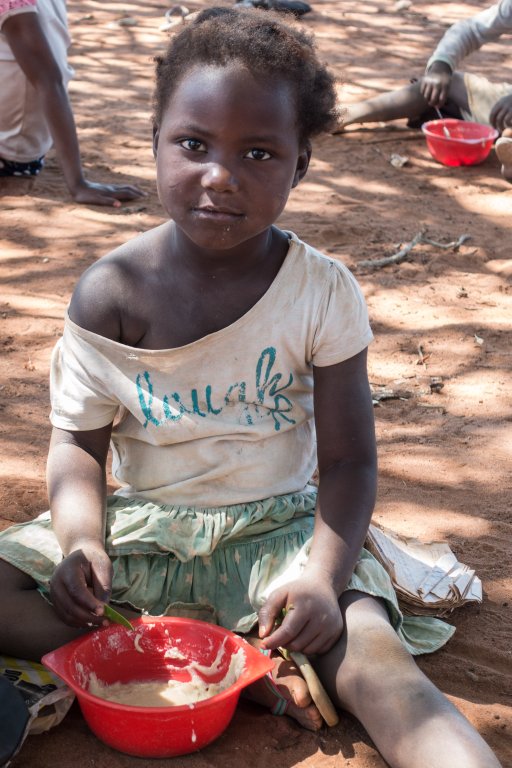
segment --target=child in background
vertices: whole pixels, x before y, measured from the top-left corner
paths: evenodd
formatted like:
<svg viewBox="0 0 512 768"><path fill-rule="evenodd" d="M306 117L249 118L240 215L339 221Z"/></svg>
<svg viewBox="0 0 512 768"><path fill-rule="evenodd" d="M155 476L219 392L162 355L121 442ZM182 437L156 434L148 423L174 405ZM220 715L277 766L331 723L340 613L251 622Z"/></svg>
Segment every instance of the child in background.
<svg viewBox="0 0 512 768"><path fill-rule="evenodd" d="M314 656L315 667L334 702L359 718L389 765L398 768L494 768L500 765L478 733L419 670L410 654L437 650L454 631L439 619L402 616L387 573L363 547L376 494L376 454L372 402L366 370L366 348L372 337L362 293L348 269L275 225L293 187L306 175L311 154L310 138L333 127L336 118L334 80L317 59L310 37L269 12L230 8L204 10L172 40L166 55L158 60L154 110L154 149L159 197L170 220L104 256L85 272L73 293L63 335L53 354L51 379L53 431L48 461L50 512L0 534L1 623L0 652L34 659L105 622L103 605L111 599L129 617L141 612L204 617L237 632L252 634L265 652L284 647ZM298 671L277 655L272 679L254 685L249 694L256 700L316 731L322 720ZM106 461L110 440L113 448L113 474L121 486L113 497L106 496ZM318 461L319 492L309 482Z"/></svg>
<svg viewBox="0 0 512 768"><path fill-rule="evenodd" d="M350 105L344 110L341 129L353 123L384 122L401 118L409 118L414 125L439 117L438 110L445 116L473 121L494 126L502 135L496 142L495 149L502 166L502 176L512 183L512 83L494 83L479 75L466 72L456 71L463 60L486 43L494 41L504 34L512 34L512 0L501 1L469 18L452 25L445 34L427 63L424 76L406 87Z"/></svg>
<svg viewBox="0 0 512 768"><path fill-rule="evenodd" d="M67 49L70 43L67 27L65 0L0 0L0 76L2 97L0 101L0 177L29 177L38 175L43 166L44 156L53 144L72 198L78 203L119 206L121 202L141 197L144 193L134 185L99 184L88 180L84 177L74 119L67 92L67 84L73 73L67 62Z"/></svg>

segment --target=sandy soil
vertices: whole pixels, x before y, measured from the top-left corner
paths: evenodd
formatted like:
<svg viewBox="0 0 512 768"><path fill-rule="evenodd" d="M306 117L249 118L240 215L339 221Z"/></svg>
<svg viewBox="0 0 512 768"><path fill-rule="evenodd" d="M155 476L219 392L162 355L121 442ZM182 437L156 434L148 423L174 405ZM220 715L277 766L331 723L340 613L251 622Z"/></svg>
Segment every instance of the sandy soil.
<svg viewBox="0 0 512 768"><path fill-rule="evenodd" d="M458 631L445 649L418 662L489 741L505 765L511 765L511 639L512 635L510 490L511 486L511 371L512 265L509 240L512 187L502 180L494 153L481 166L456 169L440 166L430 157L421 134L399 122L394 128L351 129L343 137L325 137L315 143L311 173L293 194L281 224L353 268L367 297L376 336L370 356L372 384L407 393L405 399L386 400L376 410L380 455L380 492L374 519L404 533L447 540L461 560L476 569L484 584L484 604L465 608L450 617ZM116 210L75 205L70 201L52 153L40 179L3 186L1 205L1 381L0 386L1 526L29 519L46 508L44 473L48 435L48 370L51 350L61 330L64 310L80 272L111 248L163 220L155 190L149 119L153 56L165 45L168 33L160 31L165 3L69 2L70 24L74 42L70 58L78 74L71 87L86 168L93 180L128 179L147 190L147 199ZM403 83L419 72L445 27L479 8L478 2L415 2L400 12L391 0L343 1L313 0L314 10L302 23L316 33L320 50L342 81L340 94L345 103ZM255 706L241 704L227 732L204 752L173 761L176 766L241 768L277 764L281 766L376 768L385 765L362 728L345 715L338 726L315 735L301 730L286 718L274 718ZM143 763L105 748L88 730L76 705L61 725L46 735L28 738L14 768L72 768L78 757L83 765L125 768ZM424 244L413 249L407 262L379 269L358 268L359 261L392 254L424 228L431 239L446 244L467 233L472 237L457 251ZM467 68L512 81L509 42L491 45L471 58ZM391 153L409 156L409 162L400 169L389 164ZM431 392L430 377L438 377L444 385L439 393ZM122 16L135 17L138 26L118 26ZM193 11L207 4L195 1L189 6Z"/></svg>

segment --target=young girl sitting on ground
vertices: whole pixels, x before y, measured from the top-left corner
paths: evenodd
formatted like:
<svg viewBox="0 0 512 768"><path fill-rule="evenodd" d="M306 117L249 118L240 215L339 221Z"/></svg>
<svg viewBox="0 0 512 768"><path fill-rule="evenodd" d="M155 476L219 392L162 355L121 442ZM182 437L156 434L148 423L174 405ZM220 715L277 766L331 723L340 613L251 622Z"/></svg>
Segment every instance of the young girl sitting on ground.
<svg viewBox="0 0 512 768"><path fill-rule="evenodd" d="M384 122L407 117L414 126L439 117L438 109L443 116L473 121L495 126L501 135L495 144L496 153L502 165L502 176L512 183L512 83L494 83L479 75L456 70L463 60L486 43L497 40L502 34L512 34L512 0L501 0L494 5L451 26L441 40L429 60L423 77L400 89L349 105L344 111L341 129L351 124L358 123Z"/></svg>
<svg viewBox="0 0 512 768"><path fill-rule="evenodd" d="M333 79L318 61L309 37L265 11L226 8L205 10L173 39L165 56L158 60L154 113L154 149L160 200L170 220L111 252L86 271L73 294L63 335L54 352L51 375L53 432L47 464L51 512L0 535L1 609L0 652L33 659L104 623L104 603L111 600L130 617L141 613L196 616L259 638L263 651L284 647L311 655L318 673L336 705L359 717L388 764L395 767L492 768L500 764L470 724L418 669L410 654L437 650L453 630L438 619L401 616L387 573L363 547L375 500L376 457L372 402L366 371L366 348L372 337L360 288L346 268L274 225L291 191L306 174L311 154L310 138L334 126L335 94ZM316 731L322 720L303 680L289 663L278 657L270 687L260 682L250 692L254 699ZM113 447L113 474L122 487L107 498L105 466L110 439ZM318 460L319 492L309 483Z"/></svg>

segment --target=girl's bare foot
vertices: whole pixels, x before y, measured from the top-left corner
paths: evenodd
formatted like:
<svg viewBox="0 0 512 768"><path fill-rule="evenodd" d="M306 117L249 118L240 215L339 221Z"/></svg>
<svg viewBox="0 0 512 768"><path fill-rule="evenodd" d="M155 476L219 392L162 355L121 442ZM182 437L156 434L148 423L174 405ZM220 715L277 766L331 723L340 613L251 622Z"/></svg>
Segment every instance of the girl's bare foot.
<svg viewBox="0 0 512 768"><path fill-rule="evenodd" d="M275 714L285 714L293 718L303 727L309 730L316 731L322 727L323 719L319 711L313 702L306 683L299 670L293 661L284 659L277 651L272 653L272 659L275 663L274 669L264 678L247 687L244 692L245 697L268 708ZM252 644L259 647L259 641L255 638L245 638Z"/></svg>
<svg viewBox="0 0 512 768"><path fill-rule="evenodd" d="M512 183L512 138L507 136L503 136L496 141L495 148L496 154L501 164L501 174L508 182Z"/></svg>

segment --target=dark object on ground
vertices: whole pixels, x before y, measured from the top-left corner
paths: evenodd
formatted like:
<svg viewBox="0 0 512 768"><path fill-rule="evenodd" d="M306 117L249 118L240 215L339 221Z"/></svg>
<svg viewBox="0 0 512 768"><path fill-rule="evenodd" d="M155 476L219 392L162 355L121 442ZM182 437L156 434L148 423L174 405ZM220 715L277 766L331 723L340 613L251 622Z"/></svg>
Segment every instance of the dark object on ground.
<svg viewBox="0 0 512 768"><path fill-rule="evenodd" d="M432 107L428 107L420 116L413 118L409 118L407 121L407 127L415 129L420 129L423 124L432 120L439 119L439 111L442 118L464 119L462 113L455 105L446 104L438 111Z"/></svg>
<svg viewBox="0 0 512 768"><path fill-rule="evenodd" d="M304 15L312 10L311 6L307 3L300 0L237 0L236 4L246 7L252 7L291 13L297 17Z"/></svg>
<svg viewBox="0 0 512 768"><path fill-rule="evenodd" d="M17 752L23 741L30 716L28 708L21 694L4 676L0 674L0 768L5 768L11 759Z"/></svg>
<svg viewBox="0 0 512 768"><path fill-rule="evenodd" d="M422 114L413 118L408 118L407 123L407 127L414 129L420 129L424 123L436 119L440 117L444 118L465 119L459 107L455 104L448 102L446 102L439 111L434 107L428 106ZM413 76L410 80L411 84L418 82L418 78Z"/></svg>

